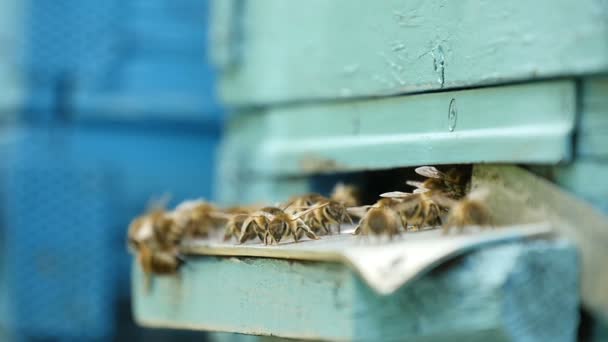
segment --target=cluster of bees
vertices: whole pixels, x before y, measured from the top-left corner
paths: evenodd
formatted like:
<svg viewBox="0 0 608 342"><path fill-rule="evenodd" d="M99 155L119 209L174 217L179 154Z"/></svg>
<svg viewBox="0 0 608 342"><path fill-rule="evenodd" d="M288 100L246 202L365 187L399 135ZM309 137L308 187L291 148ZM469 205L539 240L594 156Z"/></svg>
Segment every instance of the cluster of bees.
<svg viewBox="0 0 608 342"><path fill-rule="evenodd" d="M423 181L406 181L416 189L411 193L394 191L382 194L380 199L373 205L358 206L358 189L351 185L338 184L329 197L314 193L291 197L286 203L273 206L258 206L221 208L202 200L185 201L171 211L158 207L135 219L129 226L128 243L131 250L136 254L143 271L147 274L173 274L183 262L179 249L181 243L186 240L207 238L218 233L224 236L224 240L242 243L253 240L258 240L266 245L277 244L283 239L290 238L297 242L305 236L309 239L315 240L326 234L341 233L341 224L358 222L354 235L387 235L391 238L405 231L414 231L424 228L443 226L445 232L454 227L461 228L468 225L487 226L491 225L490 214L484 203L487 192L482 190L468 191L468 177L461 169L453 168L443 172L434 167L424 166L414 170L427 179Z"/></svg>
<svg viewBox="0 0 608 342"><path fill-rule="evenodd" d="M379 200L373 205L361 207L365 211L354 234L371 235L388 235L390 239L404 231L415 231L427 227L434 228L442 225L445 233L454 227L461 230L466 226L472 225L486 227L491 225L491 218L489 210L484 202L489 193L485 188L469 191L469 180L463 169L453 168L443 172L432 166L424 166L415 169L416 173L427 178L424 182L414 181L406 181L408 185L412 186L416 189L411 193L395 191L381 194Z"/></svg>

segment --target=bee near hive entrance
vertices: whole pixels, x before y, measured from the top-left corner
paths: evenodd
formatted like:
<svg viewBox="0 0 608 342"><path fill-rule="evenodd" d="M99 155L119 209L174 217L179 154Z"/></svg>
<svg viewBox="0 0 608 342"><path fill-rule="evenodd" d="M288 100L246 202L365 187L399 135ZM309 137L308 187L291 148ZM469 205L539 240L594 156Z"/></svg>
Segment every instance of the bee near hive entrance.
<svg viewBox="0 0 608 342"><path fill-rule="evenodd" d="M326 176L318 176L310 178L311 192L293 195L280 203L262 203L237 206L222 207L201 199L185 201L169 211L159 204L133 221L129 227L128 240L131 251L137 254L143 270L149 274L174 274L184 262L181 256L181 246L195 241L215 241L226 244L237 244L266 246L322 239L326 236L387 236L389 241L401 235L443 227L444 234L454 230L462 231L465 226L475 225L484 227L491 225L491 216L483 201L488 192L481 190L470 191L471 166L465 165L447 165L437 167L429 166Z"/></svg>

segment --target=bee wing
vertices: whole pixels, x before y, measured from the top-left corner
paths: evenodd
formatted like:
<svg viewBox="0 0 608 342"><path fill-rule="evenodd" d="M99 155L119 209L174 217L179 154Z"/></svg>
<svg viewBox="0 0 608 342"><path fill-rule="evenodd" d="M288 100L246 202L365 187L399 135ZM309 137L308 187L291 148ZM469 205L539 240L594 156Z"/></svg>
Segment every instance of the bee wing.
<svg viewBox="0 0 608 342"><path fill-rule="evenodd" d="M418 188L424 188L424 183L422 182L409 180L405 182L407 183L405 184Z"/></svg>
<svg viewBox="0 0 608 342"><path fill-rule="evenodd" d="M429 191L428 189L424 188L420 188L416 189L412 192L415 194L424 193Z"/></svg>
<svg viewBox="0 0 608 342"><path fill-rule="evenodd" d="M403 198L413 195L410 193L397 191L393 191L391 192L387 192L380 194L380 197L389 198Z"/></svg>
<svg viewBox="0 0 608 342"><path fill-rule="evenodd" d="M325 203L316 205L308 209L298 213L299 214L294 215L294 219L298 219L303 216L309 213L310 212L318 209L328 205L330 203L328 202Z"/></svg>
<svg viewBox="0 0 608 342"><path fill-rule="evenodd" d="M432 178L443 179L445 176L445 174L434 167L432 166L422 166L415 169L415 172L420 175L425 177Z"/></svg>
<svg viewBox="0 0 608 342"><path fill-rule="evenodd" d="M169 202L172 196L168 193L166 193L157 198L152 198L148 201L147 206L147 210L148 212L152 212L156 210L164 210Z"/></svg>
<svg viewBox="0 0 608 342"><path fill-rule="evenodd" d="M231 214L217 211L215 212L210 212L209 215L210 216L213 218L221 219L225 219L227 220L233 217L241 215L248 215L246 214Z"/></svg>
<svg viewBox="0 0 608 342"><path fill-rule="evenodd" d="M410 194L410 195L406 197L402 197L399 202L395 202L391 207L397 212L410 210L410 209L419 204L420 196L420 194Z"/></svg>
<svg viewBox="0 0 608 342"><path fill-rule="evenodd" d="M365 206L352 207L346 208L347 212L352 215L360 218L366 215L367 211L374 206L370 205L363 205Z"/></svg>
<svg viewBox="0 0 608 342"><path fill-rule="evenodd" d="M431 194L431 199L441 207L447 208L451 208L457 201L442 194L433 194L432 196Z"/></svg>
<svg viewBox="0 0 608 342"><path fill-rule="evenodd" d="M260 217L262 216L269 220L273 220L275 216L269 213L263 211L259 211L255 213L250 217L254 218L256 217Z"/></svg>

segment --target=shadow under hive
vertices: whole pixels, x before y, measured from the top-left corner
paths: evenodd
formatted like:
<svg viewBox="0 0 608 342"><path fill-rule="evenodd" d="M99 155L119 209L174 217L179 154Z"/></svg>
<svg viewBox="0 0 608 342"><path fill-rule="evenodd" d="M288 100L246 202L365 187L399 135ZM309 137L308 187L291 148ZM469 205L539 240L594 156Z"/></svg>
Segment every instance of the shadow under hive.
<svg viewBox="0 0 608 342"><path fill-rule="evenodd" d="M113 262L108 236L110 209L108 178L96 170L82 170L69 165L44 164L40 163L17 163L7 168L4 189L5 213L6 275L10 301L9 315L13 332L26 336L75 337L81 338L106 336L112 332L113 286L114 281L111 266Z"/></svg>

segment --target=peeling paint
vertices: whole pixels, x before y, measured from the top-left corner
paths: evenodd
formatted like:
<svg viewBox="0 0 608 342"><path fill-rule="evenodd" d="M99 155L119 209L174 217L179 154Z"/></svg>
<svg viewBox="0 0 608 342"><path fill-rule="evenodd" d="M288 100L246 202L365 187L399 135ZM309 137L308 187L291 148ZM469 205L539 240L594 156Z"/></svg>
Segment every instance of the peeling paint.
<svg viewBox="0 0 608 342"><path fill-rule="evenodd" d="M430 52L433 57L433 62L434 70L437 74L438 78L438 82L441 88L443 88L445 81L445 57L441 45L439 45Z"/></svg>

